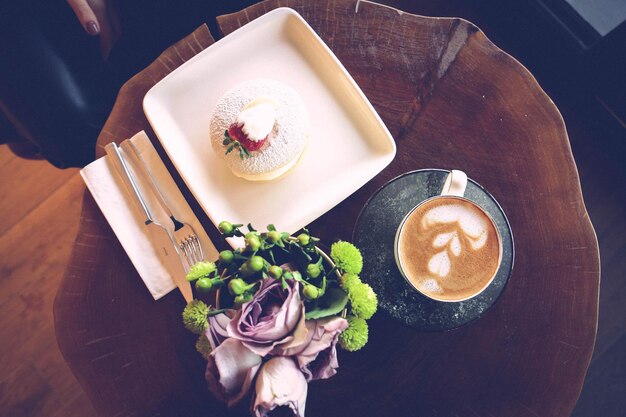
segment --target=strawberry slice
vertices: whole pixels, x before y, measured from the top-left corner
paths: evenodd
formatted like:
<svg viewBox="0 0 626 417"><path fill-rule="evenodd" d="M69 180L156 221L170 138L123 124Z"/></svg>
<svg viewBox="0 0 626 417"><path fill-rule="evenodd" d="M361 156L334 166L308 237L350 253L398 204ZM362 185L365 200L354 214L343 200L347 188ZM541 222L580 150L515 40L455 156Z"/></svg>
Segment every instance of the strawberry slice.
<svg viewBox="0 0 626 417"><path fill-rule="evenodd" d="M228 131L229 136L233 139L237 141L250 152L257 151L262 148L267 141L269 135L263 139L259 141L253 141L248 138L242 129L243 125L241 125L234 123L229 126Z"/></svg>

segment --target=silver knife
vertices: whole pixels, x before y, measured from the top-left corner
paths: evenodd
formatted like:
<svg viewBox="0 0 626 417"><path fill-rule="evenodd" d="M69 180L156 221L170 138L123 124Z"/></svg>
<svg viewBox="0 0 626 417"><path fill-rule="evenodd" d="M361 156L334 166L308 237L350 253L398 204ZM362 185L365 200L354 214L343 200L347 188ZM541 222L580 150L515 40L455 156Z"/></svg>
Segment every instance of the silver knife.
<svg viewBox="0 0 626 417"><path fill-rule="evenodd" d="M137 182L129 169L124 156L122 152L114 142L105 145L105 151L114 162L115 167L126 186L130 195L134 197L135 204L145 217L144 223L148 230L151 242L157 251L160 259L173 278L180 291L187 302L191 301L193 297L192 291L190 283L186 279L186 273L183 264L183 257L178 248L178 245L169 229L165 227L154 218L139 189Z"/></svg>

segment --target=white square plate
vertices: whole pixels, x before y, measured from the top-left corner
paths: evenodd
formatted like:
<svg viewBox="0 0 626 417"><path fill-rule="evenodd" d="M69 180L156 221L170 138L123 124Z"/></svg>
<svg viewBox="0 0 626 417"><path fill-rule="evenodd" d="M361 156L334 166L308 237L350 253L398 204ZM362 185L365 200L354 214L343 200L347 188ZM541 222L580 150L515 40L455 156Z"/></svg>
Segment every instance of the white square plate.
<svg viewBox="0 0 626 417"><path fill-rule="evenodd" d="M251 223L261 229L272 222L281 230L293 233L313 221L350 195L386 167L395 156L396 145L388 130L358 86L335 56L299 14L288 8L278 8L235 31L186 62L158 83L146 94L143 104L145 114L170 158L189 188L214 224L226 219L234 223ZM283 177L267 182L251 182L234 176L212 150L209 135L210 116L217 102L226 91L238 83L254 78L272 78L290 85L300 94L306 105L310 116L311 134L308 145L298 164Z"/></svg>

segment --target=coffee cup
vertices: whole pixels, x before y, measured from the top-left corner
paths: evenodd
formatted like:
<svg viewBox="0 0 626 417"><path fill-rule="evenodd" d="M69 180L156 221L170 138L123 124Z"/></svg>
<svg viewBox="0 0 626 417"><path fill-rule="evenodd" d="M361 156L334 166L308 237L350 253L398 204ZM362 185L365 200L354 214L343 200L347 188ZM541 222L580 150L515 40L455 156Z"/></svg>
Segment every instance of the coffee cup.
<svg viewBox="0 0 626 417"><path fill-rule="evenodd" d="M467 300L476 296L486 289L495 277L502 261L502 240L495 222L485 210L472 201L464 197L468 177L463 171L452 170L447 177L440 195L429 198L415 206L404 218L397 229L394 246L395 260L401 274L411 286L425 296L434 300L444 302L458 302Z"/></svg>

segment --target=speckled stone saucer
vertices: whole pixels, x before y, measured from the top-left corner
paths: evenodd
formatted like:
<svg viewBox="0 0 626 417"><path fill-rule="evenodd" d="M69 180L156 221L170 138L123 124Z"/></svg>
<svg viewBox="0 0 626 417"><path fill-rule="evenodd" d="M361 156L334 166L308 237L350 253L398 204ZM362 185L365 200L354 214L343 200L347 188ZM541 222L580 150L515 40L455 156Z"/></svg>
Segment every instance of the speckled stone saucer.
<svg viewBox="0 0 626 417"><path fill-rule="evenodd" d="M414 206L426 199L439 194L449 171L434 169L426 169L406 173L390 181L378 190L365 205L357 220L352 240L361 250L364 260L362 279L371 285L378 295L379 307L393 317L407 325L423 330L432 331L448 330L461 326L478 318L488 310L496 301L505 287L513 268L514 258L514 243L509 223L501 207L493 197L475 181L469 179L464 197L476 203L487 211L494 220L502 238L503 250L502 262L496 276L488 288L474 298L461 302L438 302L425 297L411 287L402 276L397 268L394 256L394 242L396 230L404 217Z"/></svg>

